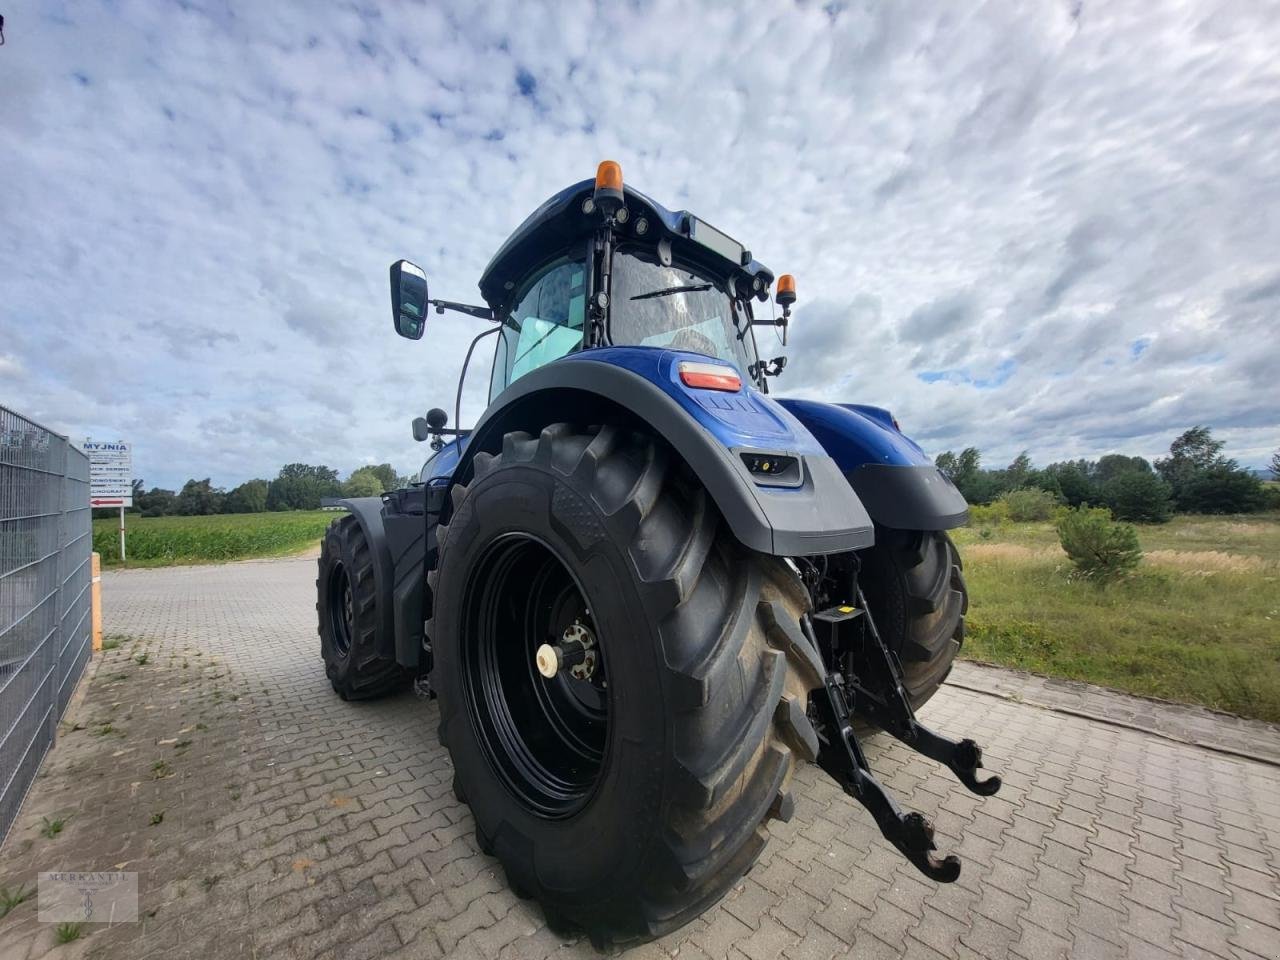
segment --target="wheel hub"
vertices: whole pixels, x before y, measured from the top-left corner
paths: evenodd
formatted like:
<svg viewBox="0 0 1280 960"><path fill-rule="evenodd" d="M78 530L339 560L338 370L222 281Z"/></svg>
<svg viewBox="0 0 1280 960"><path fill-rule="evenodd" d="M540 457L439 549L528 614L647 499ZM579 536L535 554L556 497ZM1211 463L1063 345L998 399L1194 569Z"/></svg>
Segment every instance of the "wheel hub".
<svg viewBox="0 0 1280 960"><path fill-rule="evenodd" d="M508 533L499 537L481 556L464 599L463 665L473 721L487 759L509 788L530 810L548 818L569 817L587 802L604 768L609 720L608 665L603 644L586 598L568 564L543 541L530 535Z"/></svg>
<svg viewBox="0 0 1280 960"><path fill-rule="evenodd" d="M590 681L595 674L597 659L594 636L590 629L577 619L564 630L558 645L542 644L535 653L535 664L540 674L547 679L554 679L563 668L573 680Z"/></svg>

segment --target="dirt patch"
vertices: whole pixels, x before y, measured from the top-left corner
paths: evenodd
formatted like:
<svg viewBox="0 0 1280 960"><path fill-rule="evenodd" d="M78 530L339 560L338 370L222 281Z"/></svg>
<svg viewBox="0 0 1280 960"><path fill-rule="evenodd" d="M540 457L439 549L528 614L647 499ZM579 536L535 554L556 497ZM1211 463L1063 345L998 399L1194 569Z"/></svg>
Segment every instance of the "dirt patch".
<svg viewBox="0 0 1280 960"><path fill-rule="evenodd" d="M0 886L35 888L37 872L119 870L139 873L140 924L88 925L76 953L115 954L180 912L207 909L218 879L238 869L226 845L211 842L217 821L237 806L243 762L240 746L251 701L246 682L234 680L221 660L193 648L175 650L150 641L122 637L118 647L97 654L80 697L59 727L58 739L0 853ZM33 957L58 948L53 924L39 924L34 897L0 920L0 942L31 941Z"/></svg>

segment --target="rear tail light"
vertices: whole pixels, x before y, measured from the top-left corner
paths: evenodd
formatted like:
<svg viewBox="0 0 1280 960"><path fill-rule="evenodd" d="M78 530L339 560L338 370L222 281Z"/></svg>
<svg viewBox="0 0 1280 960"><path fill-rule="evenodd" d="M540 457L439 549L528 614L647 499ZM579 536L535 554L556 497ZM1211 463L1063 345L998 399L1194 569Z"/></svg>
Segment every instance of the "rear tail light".
<svg viewBox="0 0 1280 960"><path fill-rule="evenodd" d="M688 361L681 361L678 366L680 378L684 385L693 388L717 390L729 392L738 392L741 388L741 377L734 368L722 364Z"/></svg>

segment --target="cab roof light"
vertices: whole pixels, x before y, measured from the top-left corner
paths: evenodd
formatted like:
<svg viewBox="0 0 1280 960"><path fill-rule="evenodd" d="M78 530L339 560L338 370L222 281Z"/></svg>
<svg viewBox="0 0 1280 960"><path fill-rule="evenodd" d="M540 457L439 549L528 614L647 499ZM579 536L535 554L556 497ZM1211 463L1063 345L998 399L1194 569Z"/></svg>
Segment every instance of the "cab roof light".
<svg viewBox="0 0 1280 960"><path fill-rule="evenodd" d="M796 287L794 275L784 274L777 278L776 285L775 299L780 305L789 306L796 302Z"/></svg>
<svg viewBox="0 0 1280 960"><path fill-rule="evenodd" d="M742 386L740 374L733 368L722 364L691 361L682 361L677 365L681 381L687 387L738 393Z"/></svg>
<svg viewBox="0 0 1280 960"><path fill-rule="evenodd" d="M615 213L622 205L624 200L622 171L618 163L611 160L604 160L598 165L593 196L594 203L607 214Z"/></svg>
<svg viewBox="0 0 1280 960"><path fill-rule="evenodd" d="M623 188L623 183L621 167L616 161L604 160L598 166L595 183L596 191L605 188L621 192Z"/></svg>

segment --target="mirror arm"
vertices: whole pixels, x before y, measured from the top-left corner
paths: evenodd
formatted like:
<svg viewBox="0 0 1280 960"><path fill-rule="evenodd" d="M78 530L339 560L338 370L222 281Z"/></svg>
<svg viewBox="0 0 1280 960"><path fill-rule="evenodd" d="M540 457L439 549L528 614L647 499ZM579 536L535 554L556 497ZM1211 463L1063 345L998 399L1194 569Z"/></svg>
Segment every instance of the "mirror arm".
<svg viewBox="0 0 1280 960"><path fill-rule="evenodd" d="M443 448L445 444L442 438L444 436L451 436L461 438L468 436L472 431L465 429L442 428L432 431L431 435L430 446L432 450L437 452Z"/></svg>
<svg viewBox="0 0 1280 960"><path fill-rule="evenodd" d="M787 346L787 335L791 313L791 304L784 304L781 316L775 317L755 319L754 316L751 321L752 325L761 325L779 327L782 329L781 340L783 346Z"/></svg>
<svg viewBox="0 0 1280 960"><path fill-rule="evenodd" d="M487 336L498 333L502 330L501 326L483 331L473 338L466 354L459 379L455 404L455 423L460 422L460 413L461 399L467 371L474 349L480 340Z"/></svg>
<svg viewBox="0 0 1280 960"><path fill-rule="evenodd" d="M756 326L770 326L788 328L791 312L789 306L784 306L782 315L775 317L763 317L757 318L753 316L751 320L751 325Z"/></svg>
<svg viewBox="0 0 1280 960"><path fill-rule="evenodd" d="M481 319L492 321L497 320L491 308L435 299L431 299L427 302L436 308L436 313L442 313L446 310L451 310L462 313Z"/></svg>

